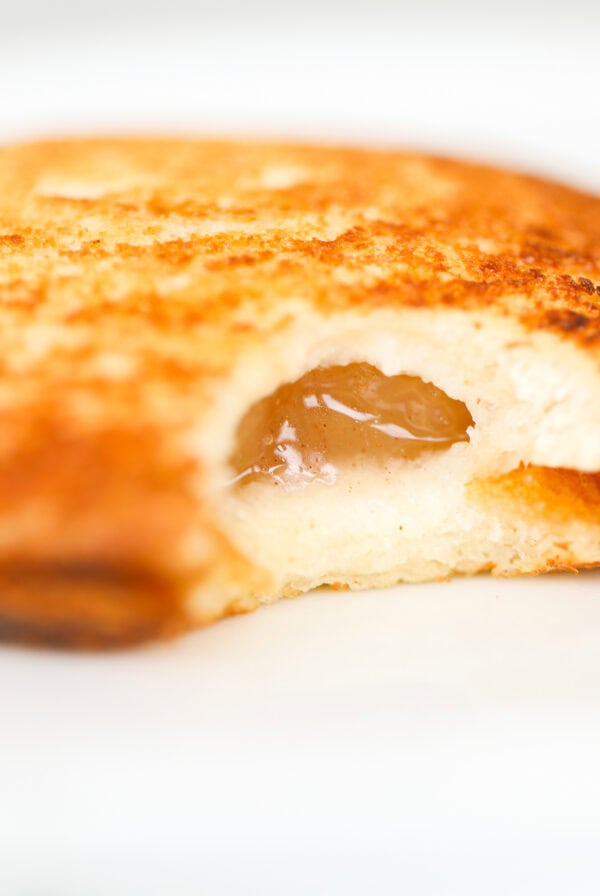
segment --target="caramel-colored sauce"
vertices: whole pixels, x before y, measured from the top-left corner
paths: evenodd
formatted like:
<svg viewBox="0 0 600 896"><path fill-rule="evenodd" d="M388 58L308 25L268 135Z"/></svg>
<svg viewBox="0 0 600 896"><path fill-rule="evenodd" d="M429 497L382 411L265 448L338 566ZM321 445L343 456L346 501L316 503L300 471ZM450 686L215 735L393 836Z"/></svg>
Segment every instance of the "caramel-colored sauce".
<svg viewBox="0 0 600 896"><path fill-rule="evenodd" d="M312 370L295 382L284 385L257 403L247 412L238 429L237 448L231 461L238 483L260 480L270 480L290 487L301 486L314 481L334 483L339 468L367 459L383 464L393 458L415 458L425 451L446 449L457 442L468 440L467 430L474 422L464 402L451 398L437 387L417 377L402 375L388 377L367 363L354 363L346 366L322 367Z"/></svg>

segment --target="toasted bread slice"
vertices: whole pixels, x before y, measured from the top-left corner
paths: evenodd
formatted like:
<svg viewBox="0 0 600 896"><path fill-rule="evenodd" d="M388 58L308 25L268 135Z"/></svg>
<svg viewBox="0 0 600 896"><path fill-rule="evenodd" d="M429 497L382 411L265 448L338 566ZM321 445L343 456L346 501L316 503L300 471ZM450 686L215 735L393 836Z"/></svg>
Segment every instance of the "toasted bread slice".
<svg viewBox="0 0 600 896"><path fill-rule="evenodd" d="M42 143L0 149L0 634L6 638L74 645L124 644L178 631L321 585L357 588L488 570L503 575L600 564L600 200L555 184L475 165L394 152L261 144L155 140L97 140Z"/></svg>

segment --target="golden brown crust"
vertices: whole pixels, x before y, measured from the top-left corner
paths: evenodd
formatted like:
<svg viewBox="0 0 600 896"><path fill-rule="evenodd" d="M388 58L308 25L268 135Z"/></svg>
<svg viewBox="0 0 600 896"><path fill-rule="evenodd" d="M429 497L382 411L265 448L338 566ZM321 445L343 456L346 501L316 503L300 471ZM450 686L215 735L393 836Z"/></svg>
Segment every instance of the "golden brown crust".
<svg viewBox="0 0 600 896"><path fill-rule="evenodd" d="M200 322L230 323L232 309L249 297L261 303L268 282L281 300L301 294L323 308L401 304L500 309L534 327L562 331L579 340L596 341L600 334L600 200L562 186L485 167L413 155L346 149L172 141L73 141L5 149L0 155L0 296L12 311L84 323L136 320L154 328L174 330ZM116 303L114 295L120 283L128 301ZM185 274L190 281L179 288L173 278ZM165 277L170 281L168 303L164 302Z"/></svg>
<svg viewBox="0 0 600 896"><path fill-rule="evenodd" d="M597 563L582 564L578 557L577 548L566 537L555 541L555 554L547 558L545 563L536 569L534 573L542 573L553 569L574 570L578 568L600 566L600 474L584 474L573 470L532 466L522 466L502 476L477 480L469 484L468 490L470 499L484 503L489 512L508 510L518 507L521 520L528 521L532 529L550 525L554 531L561 532L561 525L579 523L596 534L599 552Z"/></svg>
<svg viewBox="0 0 600 896"><path fill-rule="evenodd" d="M43 143L0 149L0 595L0 635L89 643L97 641L135 640L185 625L180 594L199 571L185 551L189 531L204 533L204 560L209 566L216 534L195 494L197 470L181 447L182 434L211 403L211 383L229 369L242 347L260 339L275 300L281 317L299 296L321 311L403 306L490 310L515 318L532 330L555 332L600 359L600 200L567 188L493 169L415 155L350 149L187 141L98 140ZM245 608L240 597L230 608Z"/></svg>
<svg viewBox="0 0 600 896"><path fill-rule="evenodd" d="M584 474L573 470L532 466L521 467L502 476L479 480L470 484L471 491L485 501L506 502L520 505L522 517L534 520L561 523L575 520L600 527L600 474Z"/></svg>
<svg viewBox="0 0 600 896"><path fill-rule="evenodd" d="M157 427L88 430L49 401L40 407L30 406L22 414L0 413L0 496L0 638L64 646L117 646L171 633L185 627L184 578L192 573L177 554L178 540L196 513L186 466L170 458Z"/></svg>

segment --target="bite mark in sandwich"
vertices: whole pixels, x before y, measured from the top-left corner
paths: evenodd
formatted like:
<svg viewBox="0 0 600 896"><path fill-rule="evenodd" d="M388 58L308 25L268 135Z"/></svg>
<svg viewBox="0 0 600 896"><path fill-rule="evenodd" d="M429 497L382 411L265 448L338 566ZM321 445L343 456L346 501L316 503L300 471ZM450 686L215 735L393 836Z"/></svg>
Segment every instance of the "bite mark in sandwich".
<svg viewBox="0 0 600 896"><path fill-rule="evenodd" d="M413 154L287 145L167 140L94 140L41 143L0 149L0 638L101 647L165 636L323 585L362 588L488 571L505 576L600 565L600 200L568 188L499 170Z"/></svg>

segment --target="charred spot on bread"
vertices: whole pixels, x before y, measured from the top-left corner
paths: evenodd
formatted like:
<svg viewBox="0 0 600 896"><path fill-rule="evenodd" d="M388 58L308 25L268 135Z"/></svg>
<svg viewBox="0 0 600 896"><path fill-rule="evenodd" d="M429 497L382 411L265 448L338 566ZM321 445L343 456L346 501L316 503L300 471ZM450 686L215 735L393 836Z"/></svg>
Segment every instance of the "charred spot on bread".
<svg viewBox="0 0 600 896"><path fill-rule="evenodd" d="M0 569L0 638L27 644L52 647L86 649L130 646L156 638L174 635L189 626L190 622L175 583L133 568L112 568L107 565L82 565L46 564L44 565L16 566Z"/></svg>

